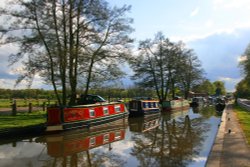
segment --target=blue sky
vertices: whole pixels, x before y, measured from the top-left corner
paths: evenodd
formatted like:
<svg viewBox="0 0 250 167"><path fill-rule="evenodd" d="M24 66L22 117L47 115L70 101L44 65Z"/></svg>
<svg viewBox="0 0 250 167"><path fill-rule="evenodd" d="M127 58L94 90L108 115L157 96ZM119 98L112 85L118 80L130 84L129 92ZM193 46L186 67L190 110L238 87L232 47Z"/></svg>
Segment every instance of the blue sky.
<svg viewBox="0 0 250 167"><path fill-rule="evenodd" d="M219 80L224 81L228 91L233 91L235 86L241 79L240 70L238 67L239 56L243 54L245 49L250 41L250 0L187 0L189 1L180 0L106 0L112 5L121 6L125 4L132 5L131 12L127 15L135 20L132 26L135 30L131 35L132 37L136 39L135 46L141 40L149 38L154 38L154 36L158 31L162 31L165 36L176 42L181 40L186 43L187 47L192 48L202 62L202 65L206 73L206 77L212 81ZM7 58L8 54L13 50L13 46L0 47L0 64L2 68L0 68L0 88L13 88L14 81L20 68L20 66L8 67ZM45 87L38 77L33 84L34 89L35 88ZM0 0L0 6L6 1L4 0ZM19 88L24 87L21 84Z"/></svg>
<svg viewBox="0 0 250 167"><path fill-rule="evenodd" d="M131 35L138 41L148 38L153 38L157 31L162 31L166 37L173 41L184 41L188 47L193 49L199 58L206 73L206 77L212 81L220 80L224 82L227 90L232 92L235 88L235 86L242 78L238 65L239 59L250 41L250 0L190 0L186 1L182 0L159 0L155 1L149 0L145 0L141 1L137 0L110 0L109 2L114 5L120 6L124 4L132 5L132 9L128 16L133 17L135 32Z"/></svg>

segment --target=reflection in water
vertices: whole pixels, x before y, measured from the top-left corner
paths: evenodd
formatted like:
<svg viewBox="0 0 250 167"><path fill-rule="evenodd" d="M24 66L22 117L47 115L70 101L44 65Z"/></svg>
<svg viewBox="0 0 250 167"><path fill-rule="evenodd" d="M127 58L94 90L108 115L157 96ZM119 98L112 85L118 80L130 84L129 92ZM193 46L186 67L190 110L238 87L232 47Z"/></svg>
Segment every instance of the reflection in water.
<svg viewBox="0 0 250 167"><path fill-rule="evenodd" d="M125 132L127 124L127 117L116 121L109 124L104 124L89 130L90 131L85 131L79 130L71 131L61 134L53 135L37 139L38 142L44 142L47 147L47 154L55 159L45 162L51 166L70 166L74 167L80 164L84 164L84 166L99 166L106 161L121 165L125 163L122 159L112 154L104 154L101 152L89 152L93 149L102 146L108 146L108 150L111 151L112 149L112 143L125 139Z"/></svg>
<svg viewBox="0 0 250 167"><path fill-rule="evenodd" d="M116 120L115 124L111 123L98 126L88 130L80 130L68 131L63 133L45 136L37 138L25 139L16 141L12 144L13 141L0 145L0 166L17 166L21 167L32 166L41 167L70 166L74 167L79 166L87 166L91 167L102 166L106 167L113 166L157 166L162 167L169 166L173 167L186 166L204 166L218 128L220 119L212 108L202 108L195 114L192 110L186 111L182 111L170 113L164 113L143 117Z"/></svg>
<svg viewBox="0 0 250 167"><path fill-rule="evenodd" d="M200 151L202 143L205 137L204 133L209 129L209 125L205 122L202 121L204 120L202 117L191 120L188 115L181 117L170 119L172 115L165 114L162 118L161 126L158 128L148 132L143 137L136 135L132 138L135 142L135 146L132 150L131 154L136 157L139 161L139 166L175 166L185 166L189 163L197 156ZM178 113L174 113L177 115L183 115L183 110Z"/></svg>
<svg viewBox="0 0 250 167"><path fill-rule="evenodd" d="M155 128L159 126L160 124L160 120L161 118L159 113L156 114L148 115L147 115L143 117L139 117L129 118L129 125L130 131L135 132L145 132Z"/></svg>

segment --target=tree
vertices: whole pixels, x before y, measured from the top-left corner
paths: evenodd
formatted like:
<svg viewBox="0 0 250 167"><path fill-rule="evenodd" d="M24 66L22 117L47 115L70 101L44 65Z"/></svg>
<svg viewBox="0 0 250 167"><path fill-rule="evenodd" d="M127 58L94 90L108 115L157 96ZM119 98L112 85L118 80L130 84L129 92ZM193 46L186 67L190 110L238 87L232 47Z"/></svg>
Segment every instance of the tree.
<svg viewBox="0 0 250 167"><path fill-rule="evenodd" d="M239 63L239 65L242 70L242 72L245 78L249 80L250 78L250 43L245 50L245 51L241 56L242 59L241 60Z"/></svg>
<svg viewBox="0 0 250 167"><path fill-rule="evenodd" d="M250 85L249 80L245 79L241 80L236 86L236 93L238 97L245 98L250 98Z"/></svg>
<svg viewBox="0 0 250 167"><path fill-rule="evenodd" d="M215 93L216 88L214 84L212 83L207 79L205 80L201 83L200 84L193 87L193 91L194 89L196 93L205 93L209 95L214 95Z"/></svg>
<svg viewBox="0 0 250 167"><path fill-rule="evenodd" d="M224 82L220 81L216 81L212 83L214 84L212 85L214 85L216 89L215 90L215 95L220 96L221 95L225 95L226 94L226 90L225 87Z"/></svg>
<svg viewBox="0 0 250 167"><path fill-rule="evenodd" d="M185 99L187 99L190 91L192 87L193 87L196 85L201 83L203 79L203 70L201 67L201 63L200 61L192 49L188 49L183 46L186 46L182 43L179 43L180 46L178 47L181 49L180 53L180 57L177 64L175 65L178 67L176 71L177 71L177 78L179 87L182 91L184 95Z"/></svg>
<svg viewBox="0 0 250 167"><path fill-rule="evenodd" d="M245 50L245 51L241 56L241 61L239 63L240 68L242 69L242 73L244 77L237 85L236 88L236 96L239 97L246 98L250 98L250 82L249 84L250 76L250 43Z"/></svg>
<svg viewBox="0 0 250 167"><path fill-rule="evenodd" d="M140 50L139 56L131 62L131 66L136 74L131 78L135 80L138 79L137 84L141 85L141 86L150 88L154 87L155 90L158 97L160 101L166 99L168 92L169 84L168 75L170 75L166 72L165 68L167 68L165 60L166 57L163 50L164 48L164 44L169 46L172 45L169 40L164 37L162 33L158 33L153 41L149 39L144 41L140 42L139 50Z"/></svg>
<svg viewBox="0 0 250 167"><path fill-rule="evenodd" d="M86 85L85 95L87 94L90 86L91 81L99 76L112 76L110 77L101 77L105 80L118 78L123 74L119 68L118 64L129 56L129 45L132 41L128 35L132 30L130 26L132 19L126 17L126 12L130 10L130 6L124 6L120 8L115 7L111 9L105 0L32 0L28 1L24 0L10 0L9 7L0 10L2 17L10 18L10 23L1 27L2 37L4 44L15 43L19 46L19 52L10 56L11 65L15 62L23 60L25 73L18 77L17 84L26 78L31 85L34 75L38 74L48 83L52 84L58 101L60 105L66 105L67 89L69 88L71 97L70 104L74 104L76 99L76 92L79 80L85 81ZM58 89L62 89L62 97L58 94ZM19 6L18 10L13 6Z"/></svg>
<svg viewBox="0 0 250 167"><path fill-rule="evenodd" d="M165 38L163 34L159 32L155 37L154 40L150 40L150 39L140 42L139 51L139 55L131 62L131 66L135 73L132 79L136 80L137 84L141 85L141 86L150 88L154 88L158 97L161 102L167 99L171 90L172 98L176 97L175 96L177 88L183 90L183 92L188 92L191 87L195 82L201 78L202 71L200 67L200 63L197 57L193 54L192 50L186 49L182 42L176 43L170 42L169 38Z"/></svg>

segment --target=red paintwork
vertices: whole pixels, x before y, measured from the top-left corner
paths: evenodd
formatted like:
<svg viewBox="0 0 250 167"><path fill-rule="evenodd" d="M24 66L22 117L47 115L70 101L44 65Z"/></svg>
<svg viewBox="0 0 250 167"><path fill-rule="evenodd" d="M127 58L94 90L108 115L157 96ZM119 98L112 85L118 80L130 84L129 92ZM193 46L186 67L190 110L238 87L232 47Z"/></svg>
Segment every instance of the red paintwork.
<svg viewBox="0 0 250 167"><path fill-rule="evenodd" d="M49 108L47 114L47 119L48 117L47 124L50 125L56 125L61 124L61 113L59 108Z"/></svg>
<svg viewBox="0 0 250 167"><path fill-rule="evenodd" d="M85 138L70 138L66 140L50 142L47 143L47 147L48 153L49 155L55 157L66 156L71 155L75 153L86 151L92 148L107 144L111 143L115 141L122 140L125 138L125 129L117 131L112 131L108 133L99 134L95 136L89 136ZM107 134L109 134L109 139L106 143L104 140L104 136ZM120 138L115 139L115 132L119 132L120 134ZM91 138L95 138L95 144L91 145L90 144Z"/></svg>
<svg viewBox="0 0 250 167"><path fill-rule="evenodd" d="M65 108L64 111L64 122L70 122L80 120L87 120L85 119L90 116L87 114L89 113L89 109L87 108Z"/></svg>
<svg viewBox="0 0 250 167"><path fill-rule="evenodd" d="M64 121L67 122L78 121L92 119L107 116L107 115L104 115L103 106L96 106L98 107L84 108L68 108L64 109ZM109 115L116 114L114 107L117 105L120 105L121 109L121 112L124 112L124 105L122 104L118 104L114 105L108 105L104 107L108 107L109 112L108 116ZM89 111L91 110L95 110L95 116L91 117Z"/></svg>

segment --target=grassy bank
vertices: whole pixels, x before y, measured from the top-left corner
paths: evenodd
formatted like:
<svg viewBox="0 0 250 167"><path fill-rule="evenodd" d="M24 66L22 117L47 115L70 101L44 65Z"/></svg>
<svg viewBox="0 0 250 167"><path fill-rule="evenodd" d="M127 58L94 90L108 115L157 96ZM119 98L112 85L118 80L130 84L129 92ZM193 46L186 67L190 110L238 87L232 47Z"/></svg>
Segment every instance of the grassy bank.
<svg viewBox="0 0 250 167"><path fill-rule="evenodd" d="M46 119L46 112L44 111L37 111L39 112L29 113L19 113L15 116L4 115L0 115L0 130L15 128L26 127L36 125L43 123L45 123Z"/></svg>
<svg viewBox="0 0 250 167"><path fill-rule="evenodd" d="M234 105L234 110L236 113L239 120L239 122L244 132L248 142L250 145L250 112L243 108L239 106Z"/></svg>

